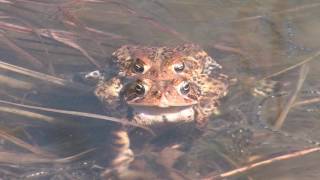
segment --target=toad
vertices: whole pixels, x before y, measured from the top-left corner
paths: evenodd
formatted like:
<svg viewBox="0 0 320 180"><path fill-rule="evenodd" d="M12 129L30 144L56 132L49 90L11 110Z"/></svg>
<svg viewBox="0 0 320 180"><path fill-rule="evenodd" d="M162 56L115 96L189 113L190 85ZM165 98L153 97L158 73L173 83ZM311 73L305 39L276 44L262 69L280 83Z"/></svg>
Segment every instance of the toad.
<svg viewBox="0 0 320 180"><path fill-rule="evenodd" d="M109 114L117 117L126 118L130 121L150 128L156 132L156 136L165 132L175 124L190 123L198 127L203 127L210 118L211 115L217 113L220 99L226 95L228 90L227 76L220 73L221 66L215 61L203 50L199 46L192 44L185 44L174 48L164 47L124 46L117 50L113 53L118 70L112 77L108 77L103 73L96 72L87 74L87 78L93 77L98 79L98 83L95 90L95 94L100 100ZM133 159L133 153L130 146L130 139L129 134L132 128L123 127L113 133L116 138L114 148L118 153L111 164L112 169L107 169L102 175L106 175L115 170L119 174L123 173L127 168Z"/></svg>

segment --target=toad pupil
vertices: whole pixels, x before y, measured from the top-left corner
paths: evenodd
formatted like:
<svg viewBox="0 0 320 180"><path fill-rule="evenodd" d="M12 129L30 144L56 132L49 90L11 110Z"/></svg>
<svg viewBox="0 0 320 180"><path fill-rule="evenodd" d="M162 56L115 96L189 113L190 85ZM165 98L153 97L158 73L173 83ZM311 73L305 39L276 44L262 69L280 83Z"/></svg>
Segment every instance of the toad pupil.
<svg viewBox="0 0 320 180"><path fill-rule="evenodd" d="M138 63L137 63L135 64L134 64L133 68L135 72L139 73L143 73L144 69L143 65Z"/></svg>
<svg viewBox="0 0 320 180"><path fill-rule="evenodd" d="M183 94L187 94L190 90L190 86L188 82L185 82L180 89L181 93Z"/></svg>
<svg viewBox="0 0 320 180"><path fill-rule="evenodd" d="M136 93L140 95L144 94L145 90L143 85L139 84L138 83L135 87L135 89Z"/></svg>
<svg viewBox="0 0 320 180"><path fill-rule="evenodd" d="M183 71L185 67L184 63L179 63L181 64L175 64L174 66L174 70L177 72L182 72Z"/></svg>

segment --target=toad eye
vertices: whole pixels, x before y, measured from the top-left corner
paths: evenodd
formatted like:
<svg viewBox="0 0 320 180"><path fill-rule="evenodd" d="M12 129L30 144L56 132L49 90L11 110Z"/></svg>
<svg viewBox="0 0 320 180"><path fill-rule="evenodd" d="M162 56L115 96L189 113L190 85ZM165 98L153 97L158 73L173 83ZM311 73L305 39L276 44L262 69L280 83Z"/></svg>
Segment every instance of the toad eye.
<svg viewBox="0 0 320 180"><path fill-rule="evenodd" d="M135 92L139 95L144 95L145 93L145 88L142 84L138 83L139 84L136 84L135 88Z"/></svg>
<svg viewBox="0 0 320 180"><path fill-rule="evenodd" d="M97 70L95 71L93 71L84 75L84 80L91 81L98 81L103 79L103 73L101 71Z"/></svg>
<svg viewBox="0 0 320 180"><path fill-rule="evenodd" d="M140 61L139 63L140 60L139 59L135 60L139 62L134 62L136 63L132 65L134 66L132 67L134 72L139 73L143 73L144 71L144 66Z"/></svg>
<svg viewBox="0 0 320 180"><path fill-rule="evenodd" d="M174 65L174 70L178 73L183 71L185 67L185 65L182 61L181 63L175 64Z"/></svg>
<svg viewBox="0 0 320 180"><path fill-rule="evenodd" d="M186 93L187 95L190 91L190 86L189 82L184 81L181 85L180 88L180 92L185 95Z"/></svg>

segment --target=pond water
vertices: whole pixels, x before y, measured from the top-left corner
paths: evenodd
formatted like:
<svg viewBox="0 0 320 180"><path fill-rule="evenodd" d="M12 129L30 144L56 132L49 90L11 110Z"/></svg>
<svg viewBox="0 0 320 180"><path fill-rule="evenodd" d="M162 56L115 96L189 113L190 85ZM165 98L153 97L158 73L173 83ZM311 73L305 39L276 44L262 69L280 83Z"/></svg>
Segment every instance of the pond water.
<svg viewBox="0 0 320 180"><path fill-rule="evenodd" d="M229 93L222 101L219 115L212 118L204 132L187 150L178 152L169 148L153 151L147 148L142 148L137 152L135 165L146 174L141 179L241 179L317 179L319 172L320 112L320 60L320 28L319 15L320 1L276 0L257 1L253 0L203 0L199 1L185 0L118 0L0 0L0 175L1 179L98 179L111 152L106 148L110 140L106 137L115 123L103 120L84 113L105 114L102 106L93 95L93 86L74 79L77 74L104 68L109 61L113 51L125 44L136 44L148 46L174 46L185 43L193 43L198 44L223 67L223 73L237 80L230 86Z"/></svg>

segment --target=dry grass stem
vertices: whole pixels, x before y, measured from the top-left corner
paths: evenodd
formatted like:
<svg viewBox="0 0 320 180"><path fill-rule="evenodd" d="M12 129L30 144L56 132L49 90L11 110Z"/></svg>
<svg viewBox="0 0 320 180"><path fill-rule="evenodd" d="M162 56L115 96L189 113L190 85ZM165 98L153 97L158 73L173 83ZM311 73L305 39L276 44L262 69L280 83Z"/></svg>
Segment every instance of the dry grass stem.
<svg viewBox="0 0 320 180"><path fill-rule="evenodd" d="M11 48L19 55L24 59L26 60L32 65L38 69L44 68L44 67L43 63L33 56L21 48L19 47L14 43L2 34L0 34L0 41L4 42L7 45Z"/></svg>
<svg viewBox="0 0 320 180"><path fill-rule="evenodd" d="M103 67L91 56L90 56L88 52L82 48L79 44L76 43L76 35L73 33L65 31L49 29L40 29L36 31L42 36L53 39L61 43L78 50L89 60L89 62L96 66L99 70L100 69Z"/></svg>
<svg viewBox="0 0 320 180"><path fill-rule="evenodd" d="M0 137L11 142L12 143L29 151L37 155L39 155L45 157L55 157L50 153L43 150L37 147L31 145L18 138L7 133L2 130L0 130Z"/></svg>
<svg viewBox="0 0 320 180"><path fill-rule="evenodd" d="M34 33L40 36L52 39L70 47L79 50L89 61L91 63L100 69L102 68L100 64L85 50L78 44L76 43L76 39L80 37L76 34L74 33L60 30L48 29L34 29L5 22L0 22L0 28L6 30L13 30L17 32L32 34ZM9 47L13 48L16 52L27 57L27 61L28 60L38 68L43 67L42 63L38 60L22 49L18 47L3 35L0 36L1 38L2 36L2 41L6 43ZM123 37L115 35L111 33L104 33L100 31L95 30L91 28L92 29L87 29L91 32L111 36L109 37L121 39Z"/></svg>
<svg viewBox="0 0 320 180"><path fill-rule="evenodd" d="M1 3L13 4L13 2L6 0L0 0L0 4Z"/></svg>
<svg viewBox="0 0 320 180"><path fill-rule="evenodd" d="M320 147L312 147L314 148L310 148L302 150L287 154L278 156L273 158L272 158L262 161L248 165L220 174L215 176L204 178L201 180L213 180L222 179L240 174L255 168L273 163L280 161L286 160L306 155L312 153L320 151Z"/></svg>
<svg viewBox="0 0 320 180"><path fill-rule="evenodd" d="M320 3L314 3L312 4L308 4L292 8L286 9L282 11L272 13L273 15L277 15L289 13L295 13L299 11L305 10L311 8L315 8L319 6L320 6Z"/></svg>
<svg viewBox="0 0 320 180"><path fill-rule="evenodd" d="M49 163L53 161L55 159L53 158L44 158L38 155L31 153L22 153L8 152L0 151L0 162L2 163L19 164L24 164L41 163Z"/></svg>
<svg viewBox="0 0 320 180"><path fill-rule="evenodd" d="M34 71L18 66L13 65L5 62L4 61L0 61L0 69L3 69L11 71L17 73L25 75L33 78L42 80L46 82L49 82L53 84L61 86L79 90L83 91L83 89L89 89L88 87L81 84L72 82L59 78L46 74L40 72Z"/></svg>
<svg viewBox="0 0 320 180"><path fill-rule="evenodd" d="M70 162L78 159L84 155L95 150L96 149L90 149L72 156L70 156L63 158L48 158L40 156L35 154L27 153L17 153L0 151L0 161L1 163L20 164L26 164L45 163L61 163L61 164Z"/></svg>
<svg viewBox="0 0 320 180"><path fill-rule="evenodd" d="M8 107L0 106L0 112L4 112L13 114L31 118L34 120L39 120L44 121L50 123L52 123L56 121L56 119L52 117L37 113L32 112L19 109L11 107Z"/></svg>
<svg viewBox="0 0 320 180"><path fill-rule="evenodd" d="M297 102L295 102L292 106L292 107L296 107L300 106L307 105L315 103L319 103L320 101L320 97L316 98L314 98L310 99Z"/></svg>
<svg viewBox="0 0 320 180"><path fill-rule="evenodd" d="M274 128L277 130L279 130L282 126L293 104L305 80L309 71L309 67L308 64L304 64L301 68L298 81L297 86L295 90L289 100L285 107L281 112L275 123Z"/></svg>
<svg viewBox="0 0 320 180"><path fill-rule="evenodd" d="M114 4L122 8L124 8L130 16L134 16L138 18L147 21L145 22L151 25L160 31L168 33L174 36L175 37L187 42L188 42L188 40L180 34L180 33L168 26L163 26L165 25L161 24L155 19L135 10L123 3L121 3L117 1L111 1L108 3Z"/></svg>
<svg viewBox="0 0 320 180"><path fill-rule="evenodd" d="M278 72L272 74L263 78L262 80L267 79L272 77L277 76L286 72L293 69L303 65L309 62L310 61L315 60L319 55L320 57L320 51L317 51L316 53L302 61L289 67L282 70Z"/></svg>
<svg viewBox="0 0 320 180"><path fill-rule="evenodd" d="M0 29L11 31L13 31L21 33L33 33L33 30L31 28L27 28L23 26L17 25L10 23L0 21Z"/></svg>
<svg viewBox="0 0 320 180"><path fill-rule="evenodd" d="M63 158L54 159L53 162L56 163L66 163L77 160L78 159L84 155L89 153L95 150L95 148L90 148L92 149L89 149L80 153L70 156Z"/></svg>
<svg viewBox="0 0 320 180"><path fill-rule="evenodd" d="M273 12L267 15L274 16L281 15L281 14L294 13L308 9L312 8L316 8L316 7L320 6L320 3L312 3L314 4L309 4L296 7L283 10L284 11L274 12ZM256 15L258 16L254 16L242 18L232 21L233 22L242 22L254 20L260 19L265 17L266 15Z"/></svg>
<svg viewBox="0 0 320 180"><path fill-rule="evenodd" d="M56 113L68 115L86 117L101 120L109 121L119 123L125 125L130 125L132 126L141 128L146 130L152 134L154 134L151 129L148 128L144 126L131 122L126 119L121 119L113 117L106 116L97 114L88 113L75 111L61 110L57 109L40 107L28 105L26 105L10 102L2 100L0 100L0 103L21 107L29 109L39 110L43 111Z"/></svg>
<svg viewBox="0 0 320 180"><path fill-rule="evenodd" d="M238 54L242 56L247 56L247 54L241 50L242 49L232 47L226 46L222 44L214 44L213 47L218 50L225 52L233 53Z"/></svg>
<svg viewBox="0 0 320 180"><path fill-rule="evenodd" d="M34 86L30 83L22 80L15 79L17 78L13 78L6 76L4 76L0 74L0 80L1 86L5 87L9 87L22 90L26 90L27 91L32 89L33 87Z"/></svg>

